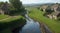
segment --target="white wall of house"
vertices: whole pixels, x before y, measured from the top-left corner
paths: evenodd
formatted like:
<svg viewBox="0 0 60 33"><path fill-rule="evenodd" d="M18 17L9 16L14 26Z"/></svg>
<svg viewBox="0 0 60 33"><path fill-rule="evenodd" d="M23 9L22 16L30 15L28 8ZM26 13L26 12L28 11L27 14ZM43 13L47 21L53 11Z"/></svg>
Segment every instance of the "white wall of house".
<svg viewBox="0 0 60 33"><path fill-rule="evenodd" d="M2 10L0 10L0 14L4 15L4 11Z"/></svg>
<svg viewBox="0 0 60 33"><path fill-rule="evenodd" d="M45 12L45 9L42 10Z"/></svg>
<svg viewBox="0 0 60 33"><path fill-rule="evenodd" d="M56 19L57 19L57 16L53 15L53 18Z"/></svg>
<svg viewBox="0 0 60 33"><path fill-rule="evenodd" d="M52 19L54 18L50 15L46 15L51 19Z"/></svg>

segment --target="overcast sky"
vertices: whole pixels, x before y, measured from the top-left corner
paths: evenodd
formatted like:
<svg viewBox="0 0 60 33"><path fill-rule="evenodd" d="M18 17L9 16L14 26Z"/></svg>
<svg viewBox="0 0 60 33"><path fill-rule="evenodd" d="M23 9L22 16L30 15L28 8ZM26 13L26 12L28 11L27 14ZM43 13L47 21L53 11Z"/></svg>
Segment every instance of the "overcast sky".
<svg viewBox="0 0 60 33"><path fill-rule="evenodd" d="M36 3L60 3L60 0L21 0L23 4L27 4ZM6 2L4 1L9 1L7 0L0 0L1 1Z"/></svg>

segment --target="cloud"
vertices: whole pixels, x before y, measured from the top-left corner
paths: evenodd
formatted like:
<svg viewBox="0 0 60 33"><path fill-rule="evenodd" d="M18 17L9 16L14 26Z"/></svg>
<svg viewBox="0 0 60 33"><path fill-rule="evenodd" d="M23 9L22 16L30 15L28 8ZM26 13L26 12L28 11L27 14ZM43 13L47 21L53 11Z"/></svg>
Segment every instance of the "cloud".
<svg viewBox="0 0 60 33"><path fill-rule="evenodd" d="M60 3L60 0L21 0L22 2L27 4L34 3L56 3L56 2Z"/></svg>
<svg viewBox="0 0 60 33"><path fill-rule="evenodd" d="M23 4L27 4L36 3L58 3L56 2L60 3L60 0L21 0ZM3 1L3 2L8 1L10 0L0 0L0 2Z"/></svg>
<svg viewBox="0 0 60 33"><path fill-rule="evenodd" d="M20 0L24 3L35 3L39 2L39 0Z"/></svg>
<svg viewBox="0 0 60 33"><path fill-rule="evenodd" d="M0 0L0 2L3 1L4 2L9 0Z"/></svg>

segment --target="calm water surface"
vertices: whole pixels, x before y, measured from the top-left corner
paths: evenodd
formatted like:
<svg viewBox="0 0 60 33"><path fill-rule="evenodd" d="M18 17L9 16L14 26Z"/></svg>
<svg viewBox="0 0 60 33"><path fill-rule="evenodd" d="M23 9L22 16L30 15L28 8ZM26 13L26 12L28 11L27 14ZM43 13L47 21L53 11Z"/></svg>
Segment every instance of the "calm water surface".
<svg viewBox="0 0 60 33"><path fill-rule="evenodd" d="M37 22L33 20L26 15L26 19L27 21L25 25L23 25L25 26L21 28L23 29L18 32L20 33L41 33L40 28L40 24Z"/></svg>

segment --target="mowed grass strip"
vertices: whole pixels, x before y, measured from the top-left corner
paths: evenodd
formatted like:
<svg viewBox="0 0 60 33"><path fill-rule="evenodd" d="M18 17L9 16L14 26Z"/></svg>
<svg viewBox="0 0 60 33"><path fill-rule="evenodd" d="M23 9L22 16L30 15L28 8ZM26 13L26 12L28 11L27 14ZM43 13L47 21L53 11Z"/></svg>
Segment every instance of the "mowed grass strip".
<svg viewBox="0 0 60 33"><path fill-rule="evenodd" d="M6 18L10 16L7 15L0 15L0 20Z"/></svg>
<svg viewBox="0 0 60 33"><path fill-rule="evenodd" d="M41 11L36 8L29 8L30 11L28 12L30 12L29 15L30 17L34 19L43 23L47 25L50 30L54 33L60 33L60 20L59 22L48 18L43 16L43 13L45 13Z"/></svg>
<svg viewBox="0 0 60 33"><path fill-rule="evenodd" d="M19 15L17 16L11 16L7 18L3 19L0 20L0 22L7 22L15 20L22 18L23 17Z"/></svg>

